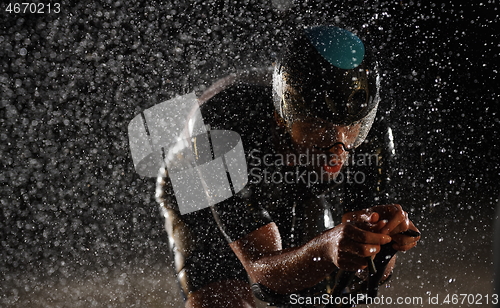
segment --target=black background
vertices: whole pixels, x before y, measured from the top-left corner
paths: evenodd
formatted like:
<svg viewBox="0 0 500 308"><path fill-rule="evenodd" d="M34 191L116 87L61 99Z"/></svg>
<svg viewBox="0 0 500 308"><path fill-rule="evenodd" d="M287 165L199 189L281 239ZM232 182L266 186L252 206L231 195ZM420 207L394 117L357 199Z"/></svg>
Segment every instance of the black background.
<svg viewBox="0 0 500 308"><path fill-rule="evenodd" d="M498 81L499 45L498 4L491 0L462 4L446 1L429 3L422 1L380 2L358 6L348 1L342 6L313 1L293 4L291 13L284 13L269 1L187 1L182 4L175 2L101 1L61 2L61 13L17 14L5 12L6 4L2 4L0 32L0 288L0 306L10 307L27 301L46 287L62 291L72 281L98 280L97 276L114 272L138 275L144 272L159 281L169 269L168 243L154 195L154 179L141 178L135 172L128 148L127 126L131 119L145 109L176 95L202 90L215 80L238 69L270 65L291 25L333 21L340 13L358 21L377 13L381 17L371 42L377 46L384 76L381 112L392 122L399 159L399 172L396 181L401 200L423 229L448 228L450 223L457 223L461 234L467 234L468 220L472 218L491 243L492 214L499 192L499 91ZM82 302L105 306L99 299L69 296ZM159 297L177 296L177 290L169 286ZM485 266L491 266L491 256L485 256ZM435 253L441 253L439 246L428 246ZM491 248L485 247L480 253L491 253ZM60 305L50 300L45 306Z"/></svg>

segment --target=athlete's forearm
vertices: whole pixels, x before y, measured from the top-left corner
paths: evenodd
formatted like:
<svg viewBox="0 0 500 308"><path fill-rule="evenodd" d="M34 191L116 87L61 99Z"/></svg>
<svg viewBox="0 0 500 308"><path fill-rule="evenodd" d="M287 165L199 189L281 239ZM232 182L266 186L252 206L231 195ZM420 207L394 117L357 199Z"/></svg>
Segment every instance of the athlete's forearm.
<svg viewBox="0 0 500 308"><path fill-rule="evenodd" d="M244 240L231 243L231 246L244 265L249 275L253 281L262 284L276 292L284 294L314 286L321 281L336 268L328 252L325 248L324 242L328 241L331 234L324 233L302 246L297 248L282 250L280 243L275 243L273 249L265 248L267 249L258 249L254 242L249 246Z"/></svg>

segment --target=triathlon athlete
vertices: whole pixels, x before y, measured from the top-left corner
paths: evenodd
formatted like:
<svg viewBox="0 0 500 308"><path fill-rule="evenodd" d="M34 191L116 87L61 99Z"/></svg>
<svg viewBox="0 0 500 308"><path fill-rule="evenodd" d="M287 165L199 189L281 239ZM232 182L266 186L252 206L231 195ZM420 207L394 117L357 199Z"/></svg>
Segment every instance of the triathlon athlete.
<svg viewBox="0 0 500 308"><path fill-rule="evenodd" d="M370 50L357 35L344 29L329 25L309 27L299 30L292 38L272 70L256 70L232 75L218 82L199 98L204 122L213 130L229 130L237 132L241 137L246 156L249 179L243 190L217 205L184 215L180 215L167 170L162 168L158 179L157 199L163 209L179 282L188 307L255 307L254 296L275 306L287 307L350 307L354 303L340 300L359 294L375 297L378 286L389 278L396 259L394 253L415 247L420 235L402 207L391 200L390 180L391 160L394 153L391 131L382 118L376 116L379 99L379 76L376 63Z"/></svg>

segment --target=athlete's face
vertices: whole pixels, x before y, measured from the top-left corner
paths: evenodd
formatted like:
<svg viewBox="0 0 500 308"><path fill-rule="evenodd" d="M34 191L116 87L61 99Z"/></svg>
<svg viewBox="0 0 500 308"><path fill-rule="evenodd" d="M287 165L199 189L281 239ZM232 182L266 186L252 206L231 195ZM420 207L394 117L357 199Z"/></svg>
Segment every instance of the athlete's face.
<svg viewBox="0 0 500 308"><path fill-rule="evenodd" d="M297 120L292 123L290 133L293 144L299 154L308 155L313 168L328 174L335 179L343 165L347 162L348 156L348 150L351 150L360 132L360 124L355 124L348 126L339 126L318 118L309 118L301 120Z"/></svg>

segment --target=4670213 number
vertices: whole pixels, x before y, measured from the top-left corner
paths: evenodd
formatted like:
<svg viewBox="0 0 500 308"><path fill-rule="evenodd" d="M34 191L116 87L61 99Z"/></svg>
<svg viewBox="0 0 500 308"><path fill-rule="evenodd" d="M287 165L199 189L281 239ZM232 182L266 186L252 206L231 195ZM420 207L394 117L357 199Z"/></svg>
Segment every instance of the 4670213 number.
<svg viewBox="0 0 500 308"><path fill-rule="evenodd" d="M60 3L46 3L48 4L42 3L9 3L5 10L5 11L9 13L20 14L20 13L27 14L25 13L35 14L56 13L56 14L60 13L61 9Z"/></svg>
<svg viewBox="0 0 500 308"><path fill-rule="evenodd" d="M466 304L471 305L494 304L495 305L499 303L499 299L498 294L487 295L477 294L447 294L442 303L443 304L451 304L455 305L459 304L462 305Z"/></svg>

